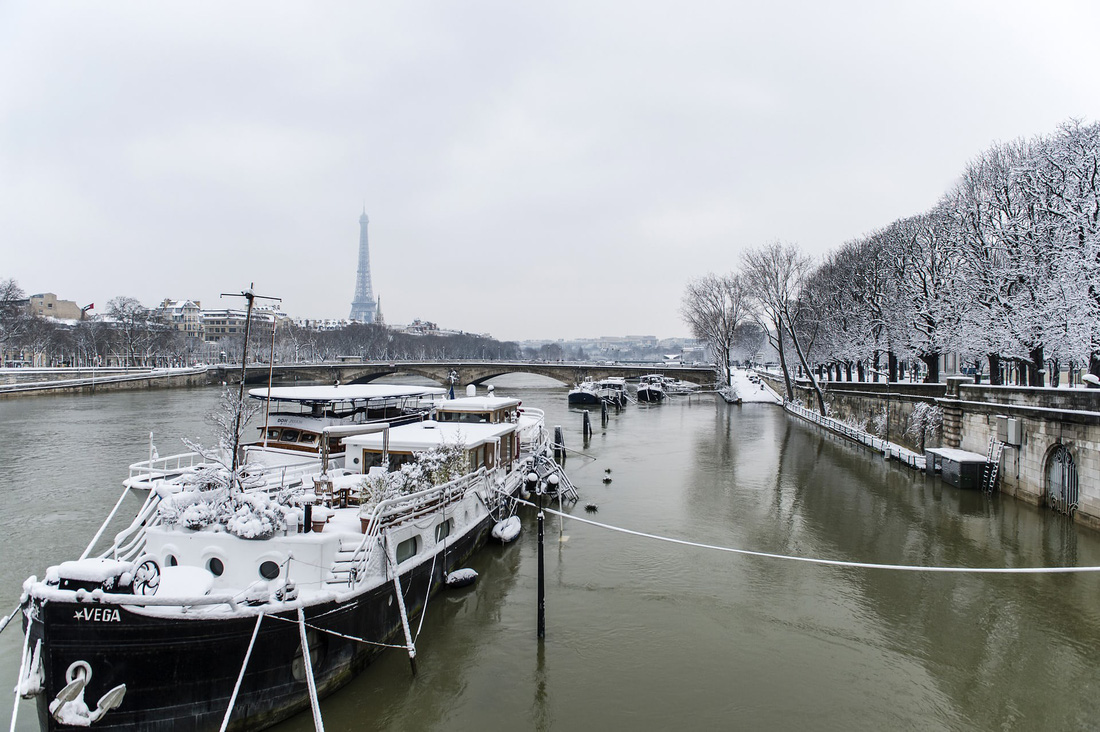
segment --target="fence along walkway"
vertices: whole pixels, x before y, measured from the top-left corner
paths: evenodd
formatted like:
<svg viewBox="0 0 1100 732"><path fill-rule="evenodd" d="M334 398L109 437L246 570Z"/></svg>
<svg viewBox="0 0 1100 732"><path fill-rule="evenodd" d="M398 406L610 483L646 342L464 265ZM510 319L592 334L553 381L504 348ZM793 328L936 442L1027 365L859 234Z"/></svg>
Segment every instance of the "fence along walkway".
<svg viewBox="0 0 1100 732"><path fill-rule="evenodd" d="M895 443L890 442L831 417L821 415L799 404L785 400L783 406L786 411L823 427L837 434L878 451L888 458L897 460L915 470L925 470L926 464L925 457Z"/></svg>

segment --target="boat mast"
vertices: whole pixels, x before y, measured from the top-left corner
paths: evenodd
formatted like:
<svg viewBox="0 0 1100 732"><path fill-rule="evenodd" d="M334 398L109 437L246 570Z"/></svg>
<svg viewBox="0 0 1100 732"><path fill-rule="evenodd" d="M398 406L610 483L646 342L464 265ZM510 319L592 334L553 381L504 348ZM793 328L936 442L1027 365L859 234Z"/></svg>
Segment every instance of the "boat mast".
<svg viewBox="0 0 1100 732"><path fill-rule="evenodd" d="M265 412L263 438L263 445L265 449L268 445L268 431L272 381L273 374L274 354L277 324L275 314L272 313L271 324L272 322L272 329L271 346L269 358L268 390L268 394L264 404L265 408Z"/></svg>
<svg viewBox="0 0 1100 732"><path fill-rule="evenodd" d="M240 438L239 434L245 382L251 315L255 298L263 299L281 302L281 298L255 295L253 291L254 283L250 283L250 287L240 293L222 293L222 296L242 296L247 300L246 319L241 364L240 384L234 425L232 459L231 466L231 481L237 482L238 455Z"/></svg>

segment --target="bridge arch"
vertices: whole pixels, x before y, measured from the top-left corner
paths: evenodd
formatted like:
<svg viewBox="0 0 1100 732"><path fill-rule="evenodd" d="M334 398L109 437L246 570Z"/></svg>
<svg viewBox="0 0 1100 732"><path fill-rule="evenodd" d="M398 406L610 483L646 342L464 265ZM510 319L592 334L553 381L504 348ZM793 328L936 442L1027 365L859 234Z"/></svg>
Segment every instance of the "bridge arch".
<svg viewBox="0 0 1100 732"><path fill-rule="evenodd" d="M458 385L479 384L506 374L519 373L537 374L568 385L589 378L596 380L612 376L635 378L648 373L660 373L706 386L715 384L716 373L712 367L669 367L655 364L630 366L613 364L554 362L452 362L408 361L364 363L359 361L340 361L320 364L277 364L271 368L272 378L281 383L299 381L308 382L331 383L338 379L343 383L369 383L383 376L401 374L422 376L442 385L448 384L448 376L452 370L458 373ZM239 383L239 368L221 365L208 370L208 380L212 383ZM260 364L246 368L245 383L262 384L268 380L269 366Z"/></svg>

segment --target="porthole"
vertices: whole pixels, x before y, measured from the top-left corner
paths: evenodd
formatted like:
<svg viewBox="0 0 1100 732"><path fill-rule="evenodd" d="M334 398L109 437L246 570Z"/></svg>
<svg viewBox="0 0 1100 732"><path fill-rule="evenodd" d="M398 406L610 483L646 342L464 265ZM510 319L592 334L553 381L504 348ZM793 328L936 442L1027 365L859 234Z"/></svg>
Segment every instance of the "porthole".
<svg viewBox="0 0 1100 732"><path fill-rule="evenodd" d="M274 580L280 575L280 567L276 562L268 560L263 562L259 567L259 573L262 578L266 580Z"/></svg>
<svg viewBox="0 0 1100 732"><path fill-rule="evenodd" d="M399 543L396 548L396 562L399 564L416 555L418 550L418 546L417 537L412 537Z"/></svg>
<svg viewBox="0 0 1100 732"><path fill-rule="evenodd" d="M165 566L173 567L178 565L178 561L176 557L172 554L167 554L164 562Z"/></svg>
<svg viewBox="0 0 1100 732"><path fill-rule="evenodd" d="M207 569L216 577L221 576L224 571L224 563L219 558L213 557L207 563Z"/></svg>

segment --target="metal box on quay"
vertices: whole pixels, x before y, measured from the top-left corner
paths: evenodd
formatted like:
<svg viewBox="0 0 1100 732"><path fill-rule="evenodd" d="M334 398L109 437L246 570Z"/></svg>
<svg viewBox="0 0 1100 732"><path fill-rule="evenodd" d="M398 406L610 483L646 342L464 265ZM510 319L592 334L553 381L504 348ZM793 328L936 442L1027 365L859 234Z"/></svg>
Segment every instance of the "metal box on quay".
<svg viewBox="0 0 1100 732"><path fill-rule="evenodd" d="M983 480L983 473L986 463L986 456L977 453L951 448L928 448L926 452L926 471L933 472L938 469L942 472L943 481L960 489L977 490L982 488Z"/></svg>
<svg viewBox="0 0 1100 732"><path fill-rule="evenodd" d="M1011 446L1020 447L1022 440L1022 424L1020 420L1016 418L1011 418L1004 415L996 415L997 439L1001 442Z"/></svg>

